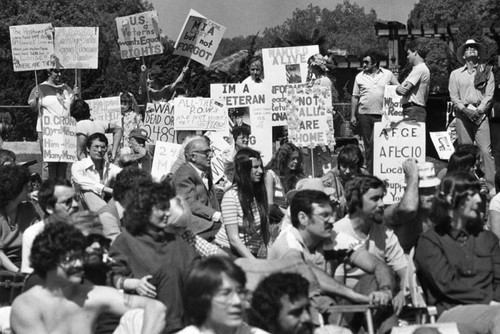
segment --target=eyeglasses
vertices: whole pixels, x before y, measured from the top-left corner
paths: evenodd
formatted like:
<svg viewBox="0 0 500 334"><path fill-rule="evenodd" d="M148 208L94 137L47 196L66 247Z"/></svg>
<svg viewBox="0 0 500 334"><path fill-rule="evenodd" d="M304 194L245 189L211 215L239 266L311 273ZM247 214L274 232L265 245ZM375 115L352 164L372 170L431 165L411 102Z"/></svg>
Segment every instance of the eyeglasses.
<svg viewBox="0 0 500 334"><path fill-rule="evenodd" d="M248 298L249 292L249 290L245 288L238 288L234 289L228 288L226 289L221 289L216 292L214 296L214 297L218 297L225 302L228 302L233 299L236 294L238 295L240 299L244 300Z"/></svg>
<svg viewBox="0 0 500 334"><path fill-rule="evenodd" d="M74 201L78 202L79 201L79 197L76 195L75 195L63 201L58 201L57 203L65 206L68 207L72 206L73 202Z"/></svg>
<svg viewBox="0 0 500 334"><path fill-rule="evenodd" d="M205 150L196 150L191 152L193 153L197 153L202 154L206 156L211 155L209 154L213 153L212 149L207 149Z"/></svg>
<svg viewBox="0 0 500 334"><path fill-rule="evenodd" d="M247 142L249 141L249 137L247 136L239 136L235 139L238 140L239 140L243 142L245 141Z"/></svg>
<svg viewBox="0 0 500 334"><path fill-rule="evenodd" d="M73 264L78 261L83 261L83 253L81 252L76 252L74 253L68 254L60 259L60 263L63 265L68 265Z"/></svg>

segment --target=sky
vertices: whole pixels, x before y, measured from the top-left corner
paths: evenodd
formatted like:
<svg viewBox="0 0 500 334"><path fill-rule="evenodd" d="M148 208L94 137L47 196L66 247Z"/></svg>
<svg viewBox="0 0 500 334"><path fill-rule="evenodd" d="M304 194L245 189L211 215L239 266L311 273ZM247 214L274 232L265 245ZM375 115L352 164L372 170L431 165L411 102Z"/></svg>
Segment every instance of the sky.
<svg viewBox="0 0 500 334"><path fill-rule="evenodd" d="M164 34L171 40L176 40L187 15L190 9L194 9L206 17L226 27L225 37L231 38L237 36L244 36L253 35L267 27L271 27L282 24L286 19L292 17L292 13L296 8L305 9L309 4L316 5L322 8L334 9L336 5L342 3L344 0L150 0L158 14L161 28ZM389 21L398 21L405 24L411 11L418 0L349 0L363 7L367 13L371 8L375 9L378 19Z"/></svg>

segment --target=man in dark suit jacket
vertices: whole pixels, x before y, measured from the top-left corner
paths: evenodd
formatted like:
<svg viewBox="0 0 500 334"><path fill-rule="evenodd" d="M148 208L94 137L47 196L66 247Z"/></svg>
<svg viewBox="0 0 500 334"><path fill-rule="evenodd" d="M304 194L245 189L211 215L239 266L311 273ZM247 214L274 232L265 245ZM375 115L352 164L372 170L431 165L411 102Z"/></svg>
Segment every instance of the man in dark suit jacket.
<svg viewBox="0 0 500 334"><path fill-rule="evenodd" d="M180 166L178 170L174 173L172 180L176 190L177 195L183 196L189 205L193 215L193 219L188 223L187 228L206 239L210 239L214 237L221 225L221 217L220 206L215 194L215 190L212 184L210 162L213 154L206 140L204 139L195 139L186 145L185 150L186 163Z"/></svg>

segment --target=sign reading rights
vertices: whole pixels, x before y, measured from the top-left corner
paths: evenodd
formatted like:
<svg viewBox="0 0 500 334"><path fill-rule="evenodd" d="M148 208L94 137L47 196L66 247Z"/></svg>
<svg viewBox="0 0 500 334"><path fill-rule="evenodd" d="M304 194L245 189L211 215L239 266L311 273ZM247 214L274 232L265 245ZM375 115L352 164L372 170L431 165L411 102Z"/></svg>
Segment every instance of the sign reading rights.
<svg viewBox="0 0 500 334"><path fill-rule="evenodd" d="M14 71L26 71L46 69L55 67L54 57L53 28L51 23L46 24L23 25L15 26L9 26L10 34L12 54L13 64Z"/></svg>
<svg viewBox="0 0 500 334"><path fill-rule="evenodd" d="M228 117L226 109L222 103L210 98L177 98L174 100L175 108L175 130L197 130L228 131Z"/></svg>
<svg viewBox="0 0 500 334"><path fill-rule="evenodd" d="M61 68L88 69L98 69L98 61L99 27L55 27L55 53Z"/></svg>
<svg viewBox="0 0 500 334"><path fill-rule="evenodd" d="M397 85L386 85L384 92L383 107L383 111L385 115L384 118L392 122L396 122L403 119L403 110L402 106L401 101L402 96L396 94Z"/></svg>
<svg viewBox="0 0 500 334"><path fill-rule="evenodd" d="M322 145L328 146L334 142L333 131L333 122L331 100L331 91L326 87L316 86L312 89L309 89L307 84L300 84L302 85L290 86L287 89L288 131L288 137L291 142L300 147L305 147L314 148L315 146Z"/></svg>
<svg viewBox="0 0 500 334"><path fill-rule="evenodd" d="M119 124L121 127L121 111L120 96L114 97L100 98L98 99L84 100L89 104L90 112L92 119L97 120L103 121L109 123Z"/></svg>
<svg viewBox="0 0 500 334"><path fill-rule="evenodd" d="M68 116L62 116L44 115L42 118L42 124L43 138L42 142L43 152L43 162L76 162L77 160L76 120L72 117Z"/></svg>
<svg viewBox="0 0 500 334"><path fill-rule="evenodd" d="M178 37L174 47L175 48L174 53L180 55L190 58L206 66L210 65L224 33L226 29L225 27L213 21L208 19L199 13L192 9L191 9L186 19L182 29Z"/></svg>
<svg viewBox="0 0 500 334"><path fill-rule="evenodd" d="M153 159L152 168L151 173L154 180L158 182L162 179L162 177L168 174L176 160L181 149L182 145L169 142L165 142L157 141L155 147L155 151Z"/></svg>
<svg viewBox="0 0 500 334"><path fill-rule="evenodd" d="M174 106L172 101L165 103L148 103L146 109L144 124L143 128L148 132L148 136L152 143L156 145L156 142L168 142L172 143L175 142L174 119Z"/></svg>
<svg viewBox="0 0 500 334"><path fill-rule="evenodd" d="M144 56L148 56L163 53L163 47L161 41L160 31L158 24L158 16L156 11L150 11L128 16L115 18L118 32L118 42L120 49L120 54L122 59L134 58Z"/></svg>
<svg viewBox="0 0 500 334"><path fill-rule="evenodd" d="M394 128L384 128L382 122L375 122L374 127L374 175L388 182L387 192L384 198L384 204L390 204L395 203L400 201L404 193L405 177L402 164L407 158L415 158L420 162L424 162L426 157L425 144L426 137L425 132L425 123L412 124L404 122L400 123Z"/></svg>

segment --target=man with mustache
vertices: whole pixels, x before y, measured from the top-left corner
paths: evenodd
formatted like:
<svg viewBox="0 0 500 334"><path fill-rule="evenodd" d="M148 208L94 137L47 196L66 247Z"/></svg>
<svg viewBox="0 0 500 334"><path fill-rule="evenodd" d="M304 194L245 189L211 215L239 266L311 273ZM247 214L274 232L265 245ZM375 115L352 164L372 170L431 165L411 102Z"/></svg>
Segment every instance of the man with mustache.
<svg viewBox="0 0 500 334"><path fill-rule="evenodd" d="M121 315L132 309L144 309L142 320L142 333L161 333L166 324L165 318L166 308L160 302L143 297L124 294L113 288L102 286L95 286L88 282L83 280L83 263L85 243L85 238L81 232L71 225L53 223L46 226L43 232L36 237L32 247L31 263L36 273L42 277L42 284L35 286L22 294L13 302L11 314L11 327L14 332L19 334L28 333L91 333L95 328L96 323L100 315L105 312Z"/></svg>

